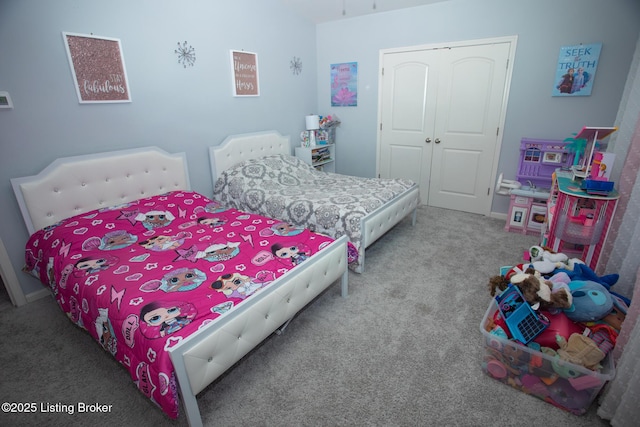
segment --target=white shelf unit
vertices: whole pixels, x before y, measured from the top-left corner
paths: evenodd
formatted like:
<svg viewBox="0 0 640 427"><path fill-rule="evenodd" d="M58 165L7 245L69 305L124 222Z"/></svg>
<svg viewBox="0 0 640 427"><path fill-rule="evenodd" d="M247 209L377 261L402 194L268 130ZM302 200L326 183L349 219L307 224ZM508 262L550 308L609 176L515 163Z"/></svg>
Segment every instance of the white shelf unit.
<svg viewBox="0 0 640 427"><path fill-rule="evenodd" d="M335 173L335 144L328 144L326 145L317 145L309 147L304 147L300 146L295 148L295 155L301 160L319 170L327 172Z"/></svg>

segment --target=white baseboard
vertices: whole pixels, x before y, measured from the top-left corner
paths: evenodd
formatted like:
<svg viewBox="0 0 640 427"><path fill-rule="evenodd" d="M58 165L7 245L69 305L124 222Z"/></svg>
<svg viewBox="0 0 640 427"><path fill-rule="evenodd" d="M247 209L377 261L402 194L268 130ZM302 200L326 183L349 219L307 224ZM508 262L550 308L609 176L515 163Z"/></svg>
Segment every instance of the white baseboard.
<svg viewBox="0 0 640 427"><path fill-rule="evenodd" d="M27 302L28 303L41 299L52 295L49 289L45 288L38 291L33 292L25 295Z"/></svg>
<svg viewBox="0 0 640 427"><path fill-rule="evenodd" d="M488 215L492 218L500 219L506 221L507 217L507 213L494 212L490 212L490 215Z"/></svg>

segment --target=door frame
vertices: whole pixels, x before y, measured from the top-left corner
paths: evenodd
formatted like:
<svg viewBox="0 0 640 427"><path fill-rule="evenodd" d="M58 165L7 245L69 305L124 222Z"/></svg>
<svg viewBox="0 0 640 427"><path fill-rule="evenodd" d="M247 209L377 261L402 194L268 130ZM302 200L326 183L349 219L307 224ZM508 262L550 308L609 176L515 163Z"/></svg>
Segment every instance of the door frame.
<svg viewBox="0 0 640 427"><path fill-rule="evenodd" d="M509 96L518 37L517 35L482 39L467 40L452 42L444 42L394 48L382 49L379 52L378 108L377 121L376 154L376 176L380 175L381 126L382 120L382 89L383 83L382 78L384 59L386 54L457 47L464 47L493 44L502 43L509 43L510 47L509 51L508 64L505 86L502 102L502 109L500 113L499 127L493 160L491 178L492 182L496 182L497 176L497 170L500 158ZM490 184L490 196L492 201L483 215L490 216L493 202L495 186Z"/></svg>
<svg viewBox="0 0 640 427"><path fill-rule="evenodd" d="M14 306L20 306L26 304L27 300L19 283L5 247L0 237L0 275L11 301Z"/></svg>

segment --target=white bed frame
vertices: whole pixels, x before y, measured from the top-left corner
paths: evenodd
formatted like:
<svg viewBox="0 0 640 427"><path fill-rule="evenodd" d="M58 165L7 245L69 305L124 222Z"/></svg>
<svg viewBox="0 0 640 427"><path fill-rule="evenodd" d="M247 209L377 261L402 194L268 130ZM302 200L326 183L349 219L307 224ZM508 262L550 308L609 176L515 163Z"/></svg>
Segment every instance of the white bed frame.
<svg viewBox="0 0 640 427"><path fill-rule="evenodd" d="M282 136L277 130L228 136L220 145L208 147L212 172L213 186L222 172L238 164L243 161L270 155L284 154L293 155L289 136ZM362 237L361 260L361 268L364 272L365 249L373 243L408 215L412 212L412 225L415 225L417 209L419 202L419 189L416 185L404 193L386 203L362 218L361 223Z"/></svg>
<svg viewBox="0 0 640 427"><path fill-rule="evenodd" d="M348 292L347 253L347 238L337 240L317 254L276 280L271 285L174 346L170 352L188 421L191 426L202 426L202 421L196 398L197 394L243 357L252 349L284 324L325 289L340 279L342 295L346 297ZM98 208L111 206L175 190L190 190L190 185L185 153L170 154L156 147L144 148L57 159L38 175L11 179L11 182L29 233L56 223L65 218Z"/></svg>

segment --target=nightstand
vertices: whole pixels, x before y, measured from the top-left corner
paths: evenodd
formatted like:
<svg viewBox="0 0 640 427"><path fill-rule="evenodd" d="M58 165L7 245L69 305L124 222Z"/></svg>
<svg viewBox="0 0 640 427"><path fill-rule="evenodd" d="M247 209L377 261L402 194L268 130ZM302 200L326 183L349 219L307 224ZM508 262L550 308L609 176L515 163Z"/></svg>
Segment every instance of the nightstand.
<svg viewBox="0 0 640 427"><path fill-rule="evenodd" d="M295 155L301 160L319 170L327 172L335 173L335 144L328 144L324 145L318 145L307 147L295 147Z"/></svg>

